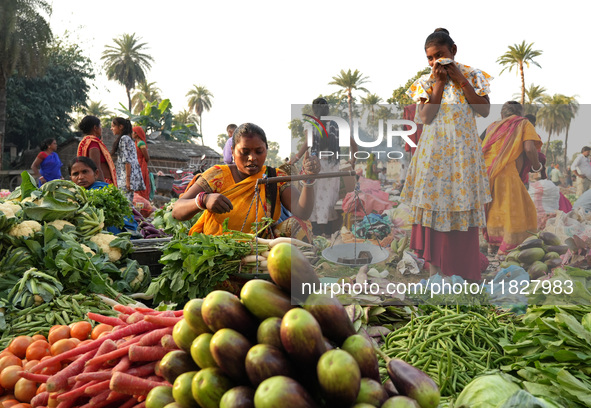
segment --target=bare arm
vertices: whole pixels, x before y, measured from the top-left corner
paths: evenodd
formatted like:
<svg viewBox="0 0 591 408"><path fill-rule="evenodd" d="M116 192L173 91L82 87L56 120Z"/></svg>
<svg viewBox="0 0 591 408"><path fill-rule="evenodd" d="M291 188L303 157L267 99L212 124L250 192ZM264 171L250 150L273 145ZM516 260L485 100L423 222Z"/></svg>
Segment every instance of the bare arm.
<svg viewBox="0 0 591 408"><path fill-rule="evenodd" d="M182 221L189 220L200 211L195 199L199 193L203 192L204 190L198 183L194 183L186 193L174 203L172 214L173 218ZM233 206L230 200L222 194L218 193L206 193L204 200L205 208L213 213L220 214L226 213L232 210Z"/></svg>
<svg viewBox="0 0 591 408"><path fill-rule="evenodd" d="M33 176L36 177L41 173L39 173L41 162L42 164L43 159L41 159L38 155L32 164L31 167L31 168L33 171Z"/></svg>
<svg viewBox="0 0 591 408"><path fill-rule="evenodd" d="M473 109L475 111L483 117L488 117L490 110L490 101L487 95L481 96L476 93L472 85L464 76L456 65L453 63L444 66L451 80L460 86L467 100Z"/></svg>
<svg viewBox="0 0 591 408"><path fill-rule="evenodd" d="M147 164L150 160L150 156L148 150L146 146L142 146L141 148L140 146L140 151L141 151L145 159L145 160Z"/></svg>
<svg viewBox="0 0 591 408"><path fill-rule="evenodd" d="M314 203L315 195L313 185L303 183L301 193L295 188L291 187L284 190L280 197L283 205L295 216L304 220L309 218L314 207ZM304 157L303 166L304 172L307 174L317 174L320 169L320 164L318 158L315 156L311 156L306 153ZM292 209L292 203L294 203L294 207ZM292 195L294 196L292 200Z"/></svg>
<svg viewBox="0 0 591 408"><path fill-rule="evenodd" d="M538 151L535 145L534 141L528 140L524 142L524 150L526 155L528 159L532 165L532 169L538 169L541 167L541 163L539 161Z"/></svg>
<svg viewBox="0 0 591 408"><path fill-rule="evenodd" d="M97 166L98 172L98 180L105 182L105 176L102 169L100 158L100 149L96 148L90 148L88 151L89 158L94 161L95 165Z"/></svg>
<svg viewBox="0 0 591 408"><path fill-rule="evenodd" d="M303 144L300 148L296 154L295 158L291 160L289 164L293 164L298 162L300 158L302 158L308 148L307 137L307 131L306 133L306 137Z"/></svg>

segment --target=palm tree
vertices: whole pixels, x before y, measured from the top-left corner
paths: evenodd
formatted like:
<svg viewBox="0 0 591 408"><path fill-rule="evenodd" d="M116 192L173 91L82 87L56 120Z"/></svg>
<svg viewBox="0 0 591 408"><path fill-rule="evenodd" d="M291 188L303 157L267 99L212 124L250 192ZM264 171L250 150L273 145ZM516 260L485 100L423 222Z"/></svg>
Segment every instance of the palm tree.
<svg viewBox="0 0 591 408"><path fill-rule="evenodd" d="M161 90L155 86L155 82L140 81L138 85L137 91L133 94L132 100L133 112L136 114L140 113L145 107L145 102L155 102L153 101L161 102L161 98L160 94Z"/></svg>
<svg viewBox="0 0 591 408"><path fill-rule="evenodd" d="M140 37L136 38L135 34L124 34L118 38L114 38L115 45L106 45L102 55L101 59L105 61L105 67L108 79L117 81L126 88L126 92L128 99L128 108L130 112L132 108L131 90L135 88L136 84L146 81L145 71L151 68L150 62L154 61L150 55L144 53L146 43L139 43Z"/></svg>
<svg viewBox="0 0 591 408"><path fill-rule="evenodd" d="M189 99L188 103L189 111L194 110L199 118L199 132L202 136L202 115L203 111L210 111L212 104L211 99L213 96L209 90L204 86L200 86L194 85L194 88L189 91L186 95Z"/></svg>
<svg viewBox="0 0 591 408"><path fill-rule="evenodd" d="M548 147L552 134L558 134L566 129L566 119L567 115L566 112L569 108L565 108L565 95L556 94L552 96L547 96L542 99L543 106L540 108L536 115L537 119L542 126L548 133L548 138L545 147L544 153L547 154Z"/></svg>
<svg viewBox="0 0 591 408"><path fill-rule="evenodd" d="M565 144L563 162L563 169L566 169L567 161L567 155L568 139L570 126L572 119L574 119L578 112L579 106L578 102L574 96L569 97L567 96L561 95L563 98L564 107L565 135Z"/></svg>
<svg viewBox="0 0 591 408"><path fill-rule="evenodd" d="M86 115L92 115L98 117L104 125L110 123L110 118L114 115L112 111L109 110L107 106L103 105L101 101L93 101L91 100L86 108L83 110Z"/></svg>
<svg viewBox="0 0 591 408"><path fill-rule="evenodd" d="M46 51L52 39L52 33L46 17L52 11L50 6L45 0L1 0L0 5L0 171L2 167L6 121L7 83L9 78L15 74L33 76L40 74L44 70L46 61Z"/></svg>
<svg viewBox="0 0 591 408"><path fill-rule="evenodd" d="M368 113L367 123L373 123L375 115L375 110L377 105L383 101L377 94L373 94L367 93L366 97L361 98L361 102L364 106L364 110Z"/></svg>
<svg viewBox="0 0 591 408"><path fill-rule="evenodd" d="M173 122L173 126L178 126L190 124L196 124L199 120L197 116L191 112L187 110L183 110L174 115Z"/></svg>
<svg viewBox="0 0 591 408"><path fill-rule="evenodd" d="M352 73L350 68L347 72L341 70L339 76L332 77L333 81L329 82L329 85L336 85L343 88L336 93L341 97L346 93L348 107L350 134L351 138L353 137L352 114L353 97L352 93L355 89L369 93L369 90L360 86L368 81L368 77L364 77L357 69Z"/></svg>
<svg viewBox="0 0 591 408"><path fill-rule="evenodd" d="M529 88L526 88L525 93L525 103L523 106L524 110L524 114L536 114L539 109L539 105L542 103L542 99L546 96L546 90L544 87L532 84L530 84ZM514 94L513 96L515 99L521 95L519 94Z"/></svg>
<svg viewBox="0 0 591 408"><path fill-rule="evenodd" d="M534 59L542 54L542 50L532 50L533 44L535 43L526 44L525 40L520 44L515 44L509 47L508 51L497 59L497 62L501 65L505 66L501 71L499 75L503 73L508 67L509 73L514 67L518 67L521 80L521 104L524 105L525 101L525 92L524 69L523 70L524 63L529 69L530 63L542 68Z"/></svg>

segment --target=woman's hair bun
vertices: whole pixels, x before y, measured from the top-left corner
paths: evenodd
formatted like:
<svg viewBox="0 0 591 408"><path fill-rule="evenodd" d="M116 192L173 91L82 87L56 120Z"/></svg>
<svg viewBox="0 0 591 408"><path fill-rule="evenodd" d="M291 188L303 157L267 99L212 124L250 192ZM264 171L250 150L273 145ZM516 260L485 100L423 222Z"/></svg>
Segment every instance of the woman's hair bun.
<svg viewBox="0 0 591 408"><path fill-rule="evenodd" d="M443 32L448 35L449 35L449 31L447 29L440 27L434 30L434 34L436 32Z"/></svg>

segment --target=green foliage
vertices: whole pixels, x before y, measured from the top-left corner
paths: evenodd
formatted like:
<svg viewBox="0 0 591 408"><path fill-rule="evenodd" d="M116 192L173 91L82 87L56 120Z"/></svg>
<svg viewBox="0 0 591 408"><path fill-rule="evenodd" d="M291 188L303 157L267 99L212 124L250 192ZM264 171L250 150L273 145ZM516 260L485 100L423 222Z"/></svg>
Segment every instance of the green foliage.
<svg viewBox="0 0 591 408"><path fill-rule="evenodd" d="M104 210L105 220L104 222L106 227L114 226L122 229L124 226L124 221L125 217L132 217L132 213L130 203L123 193L118 188L111 184L99 189L87 190L88 202L93 206Z"/></svg>
<svg viewBox="0 0 591 408"><path fill-rule="evenodd" d="M406 82L404 86L401 86L393 91L392 97L386 101L390 104L394 104L398 109L402 109L406 106L415 103L412 99L406 95L406 92L415 81L421 76L431 72L431 67L427 67L417 72L417 74Z"/></svg>
<svg viewBox="0 0 591 408"><path fill-rule="evenodd" d="M147 102L144 108L139 115L135 115L122 105L120 111L129 117L131 121L144 128L147 134L152 132L159 131L164 138L168 140L173 140L181 142L188 142L196 138L202 138L202 136L194 130L195 125L191 124L179 124L175 125L174 117L172 113L172 105L169 99L165 99L160 102L155 101L151 102Z"/></svg>
<svg viewBox="0 0 591 408"><path fill-rule="evenodd" d="M18 77L13 77L8 80L7 89L7 112L6 135L8 141L18 146L18 150L38 146L42 140L49 138L55 138L61 141L69 139L72 133L69 126L74 122L70 113L85 106L89 89L89 81L95 78L90 59L82 54L82 50L77 45L58 40L54 42L48 52L48 65L44 75L32 78Z"/></svg>

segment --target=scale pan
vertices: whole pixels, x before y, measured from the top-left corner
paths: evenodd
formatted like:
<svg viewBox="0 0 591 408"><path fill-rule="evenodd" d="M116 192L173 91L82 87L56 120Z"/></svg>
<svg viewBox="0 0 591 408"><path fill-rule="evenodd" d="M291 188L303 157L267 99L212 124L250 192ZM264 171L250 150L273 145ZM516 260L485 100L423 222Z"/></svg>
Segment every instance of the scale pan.
<svg viewBox="0 0 591 408"><path fill-rule="evenodd" d="M346 243L332 246L327 248L322 251L322 256L328 261L343 265L352 266L360 266L366 264L373 264L381 262L387 259L389 255L389 251L384 247L381 248L377 245L367 243ZM371 254L371 260L368 262L364 262L361 258L358 263L350 262L342 262L343 259L352 259L354 254L354 259L358 259L361 252L365 252Z"/></svg>

